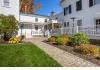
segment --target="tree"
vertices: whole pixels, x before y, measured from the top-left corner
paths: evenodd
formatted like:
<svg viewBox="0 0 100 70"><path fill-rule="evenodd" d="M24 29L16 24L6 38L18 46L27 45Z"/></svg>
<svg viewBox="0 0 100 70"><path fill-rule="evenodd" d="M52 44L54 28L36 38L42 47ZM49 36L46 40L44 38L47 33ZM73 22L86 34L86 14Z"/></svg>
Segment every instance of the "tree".
<svg viewBox="0 0 100 70"><path fill-rule="evenodd" d="M41 4L34 4L34 0L20 0L20 12L22 13L33 14L34 12L34 10L41 8Z"/></svg>
<svg viewBox="0 0 100 70"><path fill-rule="evenodd" d="M7 35L13 36L11 35L15 34L18 30L18 22L15 18L15 17L11 15L7 16L3 15L0 15L0 34L4 34L4 37L7 37Z"/></svg>

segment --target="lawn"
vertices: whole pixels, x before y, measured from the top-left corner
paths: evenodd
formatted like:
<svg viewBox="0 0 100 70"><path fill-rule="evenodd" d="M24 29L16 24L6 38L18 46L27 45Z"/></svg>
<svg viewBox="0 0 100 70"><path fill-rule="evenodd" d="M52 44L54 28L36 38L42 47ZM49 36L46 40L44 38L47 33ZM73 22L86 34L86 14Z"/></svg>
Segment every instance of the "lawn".
<svg viewBox="0 0 100 70"><path fill-rule="evenodd" d="M57 67L62 66L60 64L55 61L55 60L50 57L44 52L36 46L33 44L25 44L21 45L23 44L19 44L17 45L0 45L0 67Z"/></svg>

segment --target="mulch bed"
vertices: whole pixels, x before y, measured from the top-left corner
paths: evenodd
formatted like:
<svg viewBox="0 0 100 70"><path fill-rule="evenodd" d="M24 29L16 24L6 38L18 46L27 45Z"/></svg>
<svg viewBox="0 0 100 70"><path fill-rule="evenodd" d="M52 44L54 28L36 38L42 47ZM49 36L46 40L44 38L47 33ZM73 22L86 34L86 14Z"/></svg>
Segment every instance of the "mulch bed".
<svg viewBox="0 0 100 70"><path fill-rule="evenodd" d="M75 52L75 48L70 46L62 46L55 44L50 44L49 42L45 41L44 42L55 47L59 48L72 54L84 59L89 61L100 66L100 58L96 58L92 56L88 55L83 55L80 53L76 51Z"/></svg>

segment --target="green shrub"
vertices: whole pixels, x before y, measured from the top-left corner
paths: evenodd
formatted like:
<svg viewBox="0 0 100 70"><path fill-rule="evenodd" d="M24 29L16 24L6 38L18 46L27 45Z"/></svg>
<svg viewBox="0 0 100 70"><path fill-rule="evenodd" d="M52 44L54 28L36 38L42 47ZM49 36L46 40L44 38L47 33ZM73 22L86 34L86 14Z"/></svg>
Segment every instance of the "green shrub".
<svg viewBox="0 0 100 70"><path fill-rule="evenodd" d="M56 43L59 45L67 45L69 42L69 37L66 35L62 35L56 38Z"/></svg>
<svg viewBox="0 0 100 70"><path fill-rule="evenodd" d="M3 43L5 41L2 39L0 39L0 43Z"/></svg>
<svg viewBox="0 0 100 70"><path fill-rule="evenodd" d="M72 46L78 46L82 44L88 44L89 42L89 40L87 36L83 33L77 33L73 35L71 39L71 41L70 41Z"/></svg>
<svg viewBox="0 0 100 70"><path fill-rule="evenodd" d="M66 38L70 37L66 34L62 34L61 37Z"/></svg>
<svg viewBox="0 0 100 70"><path fill-rule="evenodd" d="M56 37L54 36L50 36L52 37L48 38L48 42L52 43L50 44L56 43Z"/></svg>
<svg viewBox="0 0 100 70"><path fill-rule="evenodd" d="M99 48L95 45L86 44L84 45L84 44L77 47L77 48L82 54L87 55L99 56Z"/></svg>

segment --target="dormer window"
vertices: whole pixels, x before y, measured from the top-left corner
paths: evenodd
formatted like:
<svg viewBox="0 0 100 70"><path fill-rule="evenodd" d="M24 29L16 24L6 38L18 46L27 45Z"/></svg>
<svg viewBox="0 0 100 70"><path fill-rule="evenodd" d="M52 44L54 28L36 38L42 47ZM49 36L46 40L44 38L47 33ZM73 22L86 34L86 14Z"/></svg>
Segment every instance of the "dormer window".
<svg viewBox="0 0 100 70"><path fill-rule="evenodd" d="M9 1L11 0L3 0L3 6L5 7L9 7L10 2Z"/></svg>
<svg viewBox="0 0 100 70"><path fill-rule="evenodd" d="M38 22L38 18L35 18L35 22Z"/></svg>
<svg viewBox="0 0 100 70"><path fill-rule="evenodd" d="M47 22L47 19L45 19L45 22Z"/></svg>

